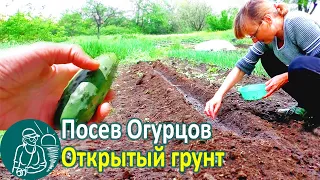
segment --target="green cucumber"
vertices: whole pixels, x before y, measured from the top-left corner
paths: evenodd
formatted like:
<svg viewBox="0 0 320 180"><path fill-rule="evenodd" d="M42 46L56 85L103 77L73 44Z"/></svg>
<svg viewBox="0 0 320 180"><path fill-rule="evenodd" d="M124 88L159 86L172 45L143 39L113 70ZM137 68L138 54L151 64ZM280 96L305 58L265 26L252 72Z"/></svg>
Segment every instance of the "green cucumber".
<svg viewBox="0 0 320 180"><path fill-rule="evenodd" d="M94 59L100 63L99 69L94 71L86 70L83 69L79 70L69 82L64 91L59 101L54 117L54 124L56 128L61 128L61 124L63 119L75 119L75 125L78 125L82 123L87 123L93 116L99 104L101 104L103 101L112 84L119 62L115 54L111 53L112 54L104 54Z"/></svg>
<svg viewBox="0 0 320 180"><path fill-rule="evenodd" d="M6 131L7 130L0 130L0 151L1 149L1 142L4 135ZM2 159L1 156L1 150L0 153L0 159Z"/></svg>

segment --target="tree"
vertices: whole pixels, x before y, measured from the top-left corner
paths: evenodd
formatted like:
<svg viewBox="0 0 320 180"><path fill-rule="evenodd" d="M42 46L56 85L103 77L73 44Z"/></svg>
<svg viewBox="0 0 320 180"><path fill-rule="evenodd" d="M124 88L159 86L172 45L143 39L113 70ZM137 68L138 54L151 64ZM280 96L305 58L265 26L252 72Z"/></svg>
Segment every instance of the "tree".
<svg viewBox="0 0 320 180"><path fill-rule="evenodd" d="M96 24L97 30L97 34L98 40L100 37L100 31L102 26L105 25L109 25L112 19L116 18L118 13L119 13L117 9L112 7L107 7L102 4L99 0L88 0L85 7L83 8L83 12L84 10L86 16L91 17Z"/></svg>
<svg viewBox="0 0 320 180"><path fill-rule="evenodd" d="M317 0L283 0L283 2L288 3L293 3L297 4L298 8L299 11L303 11L307 13L312 14L317 6L318 4L317 5ZM312 5L312 10L311 8Z"/></svg>
<svg viewBox="0 0 320 180"><path fill-rule="evenodd" d="M201 0L185 0L180 6L180 8L178 8L178 13L177 13L181 20L182 19L186 21L186 22L193 30L200 31L205 27L206 23L206 17L210 14L212 10L211 8L205 1Z"/></svg>
<svg viewBox="0 0 320 180"><path fill-rule="evenodd" d="M317 0L298 0L297 2L298 6L298 10L303 11L307 13L308 13L312 14L317 5ZM310 10L310 5L313 4L313 8L314 9Z"/></svg>
<svg viewBox="0 0 320 180"><path fill-rule="evenodd" d="M77 12L68 12L68 11L64 13L58 23L59 25L64 27L67 34L67 36L74 36L79 35L84 33L83 26L84 21L82 17L81 13Z"/></svg>
<svg viewBox="0 0 320 180"><path fill-rule="evenodd" d="M63 37L64 33L64 29L60 27L54 22L50 19L45 19L39 16L33 17L29 14L25 14L18 11L17 13L11 16L6 20L2 22L0 30L1 37L0 41L15 41L19 42L34 41L40 41L38 40L47 41L62 41L66 39Z"/></svg>
<svg viewBox="0 0 320 180"><path fill-rule="evenodd" d="M146 12L143 19L143 25L142 29L144 33L151 34L166 34L171 32L172 28L171 24L170 26L169 16L169 12L160 5L155 3L154 2L151 6L151 7L150 11Z"/></svg>
<svg viewBox="0 0 320 180"><path fill-rule="evenodd" d="M145 14L152 8L152 4L151 0L131 0L132 4L133 2L135 18L136 25L140 26L138 27L143 27L144 23Z"/></svg>
<svg viewBox="0 0 320 180"><path fill-rule="evenodd" d="M206 20L209 26L212 31L218 31L232 29L233 21L235 16L232 12L232 10L228 9L230 10L225 10L221 11L220 15L208 15Z"/></svg>
<svg viewBox="0 0 320 180"><path fill-rule="evenodd" d="M168 5L165 1L143 0L130 0L133 4L134 8L134 15L135 13L134 20L136 24L136 25L140 27L144 33L151 34L161 34L168 33L172 32L172 24L170 20L170 13L171 13Z"/></svg>

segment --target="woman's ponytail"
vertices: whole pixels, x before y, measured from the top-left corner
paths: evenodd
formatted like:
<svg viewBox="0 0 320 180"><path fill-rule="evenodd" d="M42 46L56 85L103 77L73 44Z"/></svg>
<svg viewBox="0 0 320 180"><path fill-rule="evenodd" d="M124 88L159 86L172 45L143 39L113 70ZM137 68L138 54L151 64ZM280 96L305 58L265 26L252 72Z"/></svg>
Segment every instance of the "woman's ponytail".
<svg viewBox="0 0 320 180"><path fill-rule="evenodd" d="M280 4L274 4L274 5L277 10L279 15L284 16L288 13L288 8L287 4L283 3L278 3Z"/></svg>

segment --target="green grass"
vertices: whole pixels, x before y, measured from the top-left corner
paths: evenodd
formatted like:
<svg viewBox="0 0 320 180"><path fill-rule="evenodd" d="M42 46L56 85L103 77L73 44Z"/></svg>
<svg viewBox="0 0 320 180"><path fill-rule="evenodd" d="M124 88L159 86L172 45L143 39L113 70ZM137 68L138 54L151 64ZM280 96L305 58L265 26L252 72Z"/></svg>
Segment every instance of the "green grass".
<svg viewBox="0 0 320 180"><path fill-rule="evenodd" d="M88 36L83 36L75 38L69 41L71 42L79 44L87 53L93 57L95 57L103 53L113 52L120 58L122 63L128 63L140 61L150 61L163 58L177 58L211 64L215 65L222 69L230 69L234 67L235 63L247 53L247 49L244 49L236 51L204 52L195 51L184 46L189 45L194 45L201 42L214 39L223 39L233 43L234 44L249 44L253 42L249 39L247 39L232 41L234 37L232 30L227 31L209 32L198 32L186 34L158 35L124 35L102 36L99 41L96 37ZM265 72L260 63L258 63L253 73L254 75L265 76Z"/></svg>
<svg viewBox="0 0 320 180"><path fill-rule="evenodd" d="M226 68L228 69L234 67L234 66L236 62L241 56L245 54L246 53L240 53L236 51L230 52L207 52L203 51L185 50L171 50L173 51L169 51L168 56L171 57L175 58L188 59L195 60L202 63L213 64L218 66L222 68Z"/></svg>
<svg viewBox="0 0 320 180"><path fill-rule="evenodd" d="M238 60L246 54L247 50L241 50L228 52L224 51L218 52L201 52L195 51L189 48L201 42L216 39L223 39L233 43L234 44L249 44L253 42L247 39L234 41L234 37L232 29L227 31L209 32L197 32L186 34L156 35L143 35L139 34L125 35L119 35L101 36L99 41L96 36L81 36L72 38L67 41L67 43L72 43L79 44L84 50L87 53L94 58L100 55L100 54L112 52L116 54L121 61L121 63L134 63L138 61L150 61L163 58L177 58L217 65L220 69L228 69L233 68L237 60ZM265 75L264 71L259 62L253 74L260 75ZM0 49L16 46L16 43L0 43Z"/></svg>
<svg viewBox="0 0 320 180"><path fill-rule="evenodd" d="M190 61L191 60L202 63L210 64L218 66L221 69L228 70L226 69L231 69L235 66L236 62L240 59L245 55L247 51L242 50L242 51L216 52L195 51L193 50L171 50L173 51L169 51L168 55L169 57L182 59ZM256 66L255 71L254 69L253 74L260 76L266 76L265 70L263 68L260 62L261 61L259 61Z"/></svg>
<svg viewBox="0 0 320 180"><path fill-rule="evenodd" d="M99 41L95 40L91 41L81 41L78 43L84 50L86 52L92 57L96 57L103 53L113 52L117 55L119 59L123 60L128 58L133 57L139 58L139 55L144 54L146 54L144 56L140 56L140 59L147 55L147 59L151 59L160 56L159 51L157 51L153 42L148 40L128 39L113 39L115 40L103 41Z"/></svg>

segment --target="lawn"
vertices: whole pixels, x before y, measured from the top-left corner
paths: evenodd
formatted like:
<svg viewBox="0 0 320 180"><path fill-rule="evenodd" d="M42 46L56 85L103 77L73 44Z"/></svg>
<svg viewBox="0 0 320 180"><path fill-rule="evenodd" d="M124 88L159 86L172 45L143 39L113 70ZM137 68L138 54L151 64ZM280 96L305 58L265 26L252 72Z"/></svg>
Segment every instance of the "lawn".
<svg viewBox="0 0 320 180"><path fill-rule="evenodd" d="M103 53L114 52L121 61L121 63L127 64L134 63L138 61L152 61L157 59L170 58L176 58L201 63L213 64L222 69L231 69L237 61L246 54L247 50L245 49L229 52L224 51L218 52L200 52L193 49L194 45L206 41L214 39L222 39L231 42L235 45L244 44L252 44L251 40L247 39L235 41L232 29L227 31L209 32L197 32L186 34L155 35L117 35L103 36L98 40L96 36L81 36L70 38L66 43L74 43L80 45L84 50L87 53L93 58L98 56ZM253 74L257 75L266 75L259 62ZM0 43L0 49L17 45L16 43Z"/></svg>

